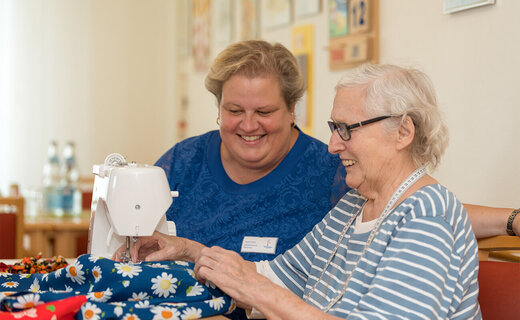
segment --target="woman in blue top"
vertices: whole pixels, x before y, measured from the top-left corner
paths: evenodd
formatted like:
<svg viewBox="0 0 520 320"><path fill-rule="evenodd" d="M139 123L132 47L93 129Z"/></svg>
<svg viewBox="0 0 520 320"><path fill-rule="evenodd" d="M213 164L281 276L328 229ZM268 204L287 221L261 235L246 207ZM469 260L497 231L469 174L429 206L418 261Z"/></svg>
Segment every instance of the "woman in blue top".
<svg viewBox="0 0 520 320"><path fill-rule="evenodd" d="M194 272L201 281L208 280L237 300L240 306L255 310L270 319L481 319L478 301L478 265L477 244L465 209L453 194L426 172L437 166L448 142L447 130L438 108L433 88L427 76L418 70L388 65L364 66L352 71L339 82L329 124L332 134L329 144L329 152L339 155L347 173L346 182L352 188L324 218L295 246L272 260L253 263L243 259L237 253L214 246L210 248L188 239L170 238L160 252L163 258L196 261ZM140 239L135 246L137 250L148 248L149 239ZM165 239L164 235L155 234L152 239Z"/></svg>
<svg viewBox="0 0 520 320"><path fill-rule="evenodd" d="M176 222L177 235L197 241L209 246L217 245L240 253L246 259L254 261L270 259L292 247L332 208L348 189L345 183L345 172L338 156L329 153L325 144L301 132L294 122L295 105L304 93L304 84L296 60L290 51L280 44L273 45L261 40L252 40L234 43L220 53L213 63L206 79L206 88L215 95L218 107L218 122L220 129L179 142L159 159L156 164L165 170L171 189L179 191L180 197L176 198L167 212L167 219ZM484 237L506 233L507 221L512 209L466 205L477 237ZM520 234L520 218L511 225Z"/></svg>
<svg viewBox="0 0 520 320"><path fill-rule="evenodd" d="M295 245L336 203L346 191L344 180L345 173L337 155L330 155L325 144L301 132L294 122L295 105L304 92L304 85L295 59L291 52L279 44L272 45L264 41L245 41L231 45L216 58L206 79L206 86L216 97L219 108L218 119L220 130L187 139L177 144L158 160L156 165L164 168L172 189L180 192L167 212L167 219L175 222L178 236L189 238L210 246L216 245L242 253L243 257L250 260L270 259Z"/></svg>

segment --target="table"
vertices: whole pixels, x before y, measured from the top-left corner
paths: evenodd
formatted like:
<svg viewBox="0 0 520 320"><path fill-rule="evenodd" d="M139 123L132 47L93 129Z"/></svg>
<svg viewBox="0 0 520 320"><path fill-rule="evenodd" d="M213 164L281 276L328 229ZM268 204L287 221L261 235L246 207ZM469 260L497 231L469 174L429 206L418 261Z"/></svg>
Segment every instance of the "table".
<svg viewBox="0 0 520 320"><path fill-rule="evenodd" d="M43 257L50 257L58 255L68 258L73 258L78 256L78 241L80 245L86 245L85 241L87 240L90 221L90 211L83 211L78 217L58 217L46 215L39 215L32 217L26 216L24 220L24 234L29 237L30 246L26 253L29 256L34 256L41 251Z"/></svg>

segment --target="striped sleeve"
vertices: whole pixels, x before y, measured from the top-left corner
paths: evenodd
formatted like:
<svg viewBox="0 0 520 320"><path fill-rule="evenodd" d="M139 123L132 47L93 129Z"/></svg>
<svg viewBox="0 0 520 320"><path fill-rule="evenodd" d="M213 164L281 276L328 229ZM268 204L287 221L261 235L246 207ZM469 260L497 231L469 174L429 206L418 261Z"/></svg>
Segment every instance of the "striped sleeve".
<svg viewBox="0 0 520 320"><path fill-rule="evenodd" d="M416 201L408 218L403 220L399 227L395 228L378 266L373 280L368 291L360 300L358 305L348 319L367 319L376 314L385 315L389 318L398 317L420 319L437 319L441 318L460 319L473 319L478 313L478 304L475 304L478 293L477 275L478 262L473 234L461 203L457 201L451 203L444 201L453 194L438 195L430 193Z"/></svg>
<svg viewBox="0 0 520 320"><path fill-rule="evenodd" d="M302 297L310 272L319 243L323 235L323 231L327 226L328 217L330 216L331 212L329 212L326 217L311 230L297 245L278 256L270 262L270 266L279 278L292 292L301 297Z"/></svg>

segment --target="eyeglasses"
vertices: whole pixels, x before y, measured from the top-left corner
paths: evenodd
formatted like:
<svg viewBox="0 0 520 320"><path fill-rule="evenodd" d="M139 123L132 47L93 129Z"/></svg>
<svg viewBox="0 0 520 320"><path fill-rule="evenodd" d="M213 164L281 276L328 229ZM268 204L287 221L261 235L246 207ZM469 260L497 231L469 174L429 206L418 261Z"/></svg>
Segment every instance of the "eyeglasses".
<svg viewBox="0 0 520 320"><path fill-rule="evenodd" d="M380 116L350 125L349 125L345 123L329 121L328 122L329 127L332 133L336 130L341 138L341 139L345 141L349 141L351 138L351 131L356 128L360 127L376 122L377 122L388 118L392 116Z"/></svg>

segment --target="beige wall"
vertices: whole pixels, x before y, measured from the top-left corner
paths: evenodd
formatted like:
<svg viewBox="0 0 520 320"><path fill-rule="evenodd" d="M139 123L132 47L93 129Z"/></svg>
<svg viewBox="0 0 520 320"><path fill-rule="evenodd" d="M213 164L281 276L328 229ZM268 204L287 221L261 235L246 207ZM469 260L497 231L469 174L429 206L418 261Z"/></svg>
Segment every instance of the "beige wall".
<svg viewBox="0 0 520 320"><path fill-rule="evenodd" d="M174 141L176 128L174 124L175 70L175 2L167 0L143 1L111 0L44 0L0 0L1 38L0 63L3 68L1 82L0 151L0 184L5 193L7 183L18 182L24 188L39 186L48 143L54 138L62 147L68 139L76 142L78 160L82 174L91 174L93 164L102 163L108 153L121 152L130 160L152 164Z"/></svg>
<svg viewBox="0 0 520 320"><path fill-rule="evenodd" d="M186 15L183 1L157 0L153 1L99 0L0 0L0 134L0 187L4 188L9 182L18 181L23 187L39 185L47 145L50 139L57 139L62 144L69 139L76 140L81 171L89 174L92 164L101 162L109 152L122 152L131 160L152 164L176 139L177 102L184 89L189 102L187 135L199 134L216 127L215 121L217 113L213 97L205 91L203 83L205 74L195 72L190 59L176 66L179 49L175 44L182 29L178 15ZM516 79L519 69L520 43L518 39L520 2L500 0L494 5L449 15L442 14L442 1L380 0L381 62L416 66L428 73L436 86L440 103L451 131L451 144L435 177L458 194L460 200L491 205L518 206L520 190L519 142L520 134L518 129L520 93ZM329 116L334 92L332 88L342 73L328 70L326 10L328 1L322 1L324 8L321 14L297 21L290 26L263 33L263 38L290 46L291 26L310 23L315 24L315 91L314 102L315 136L327 143L330 134L325 123ZM176 70L183 70L186 77L180 85Z"/></svg>
<svg viewBox="0 0 520 320"><path fill-rule="evenodd" d="M450 145L439 168L433 175L457 194L462 201L491 205L508 206L519 206L520 200L520 131L517 127L520 119L520 91L517 79L520 69L518 58L520 54L520 21L516 17L520 9L520 1L497 0L497 4L448 15L442 13L442 1L392 0L380 0L380 62L413 66L421 69L431 76L437 90L440 106L444 113L450 129ZM333 95L333 88L342 73L328 71L326 14L328 1L322 1L325 7L320 15L297 21L290 26L263 33L262 37L267 40L280 42L290 47L291 26L310 23L315 25L315 98L314 102L315 136L327 143L330 135L325 123L329 118ZM190 89L189 134L198 134L215 127L216 110L213 98L203 90L203 74L193 73L190 78Z"/></svg>

